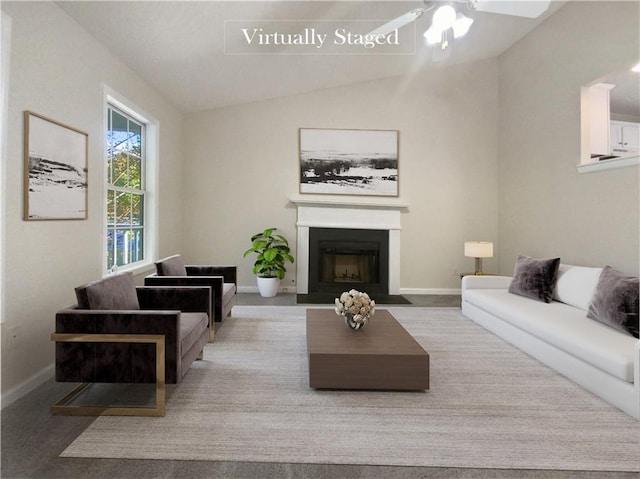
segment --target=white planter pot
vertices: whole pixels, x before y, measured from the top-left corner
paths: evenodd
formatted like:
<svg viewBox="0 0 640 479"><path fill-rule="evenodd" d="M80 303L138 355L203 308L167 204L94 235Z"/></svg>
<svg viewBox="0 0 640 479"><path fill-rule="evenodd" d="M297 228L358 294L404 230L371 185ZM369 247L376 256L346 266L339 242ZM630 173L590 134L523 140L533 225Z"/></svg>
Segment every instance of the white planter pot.
<svg viewBox="0 0 640 479"><path fill-rule="evenodd" d="M280 282L280 278L271 278L257 277L257 283L260 294L263 297L275 297L277 294Z"/></svg>

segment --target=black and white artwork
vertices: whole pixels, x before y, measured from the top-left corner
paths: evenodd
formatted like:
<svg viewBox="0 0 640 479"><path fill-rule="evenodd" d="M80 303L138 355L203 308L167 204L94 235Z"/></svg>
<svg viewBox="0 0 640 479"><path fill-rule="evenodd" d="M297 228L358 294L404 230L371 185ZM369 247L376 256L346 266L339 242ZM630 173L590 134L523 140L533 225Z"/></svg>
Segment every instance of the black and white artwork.
<svg viewBox="0 0 640 479"><path fill-rule="evenodd" d="M88 134L33 113L27 111L24 118L25 124L25 207L24 219L29 220L67 220L87 218L87 160Z"/></svg>
<svg viewBox="0 0 640 479"><path fill-rule="evenodd" d="M300 193L307 193L383 196L398 196L398 130L367 130L307 129L301 128L300 133Z"/></svg>

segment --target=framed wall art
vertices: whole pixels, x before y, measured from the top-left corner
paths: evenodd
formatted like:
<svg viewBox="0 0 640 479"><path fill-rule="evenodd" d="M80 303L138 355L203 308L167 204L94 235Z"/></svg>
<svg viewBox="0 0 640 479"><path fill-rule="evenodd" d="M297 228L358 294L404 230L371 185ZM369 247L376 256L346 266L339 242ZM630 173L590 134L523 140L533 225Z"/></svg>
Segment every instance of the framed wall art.
<svg viewBox="0 0 640 479"><path fill-rule="evenodd" d="M317 194L331 194L385 196L398 196L398 130L318 129L301 128L299 132L300 160L300 193Z"/></svg>
<svg viewBox="0 0 640 479"><path fill-rule="evenodd" d="M88 134L29 111L24 111L24 220L75 220L87 218L87 182Z"/></svg>

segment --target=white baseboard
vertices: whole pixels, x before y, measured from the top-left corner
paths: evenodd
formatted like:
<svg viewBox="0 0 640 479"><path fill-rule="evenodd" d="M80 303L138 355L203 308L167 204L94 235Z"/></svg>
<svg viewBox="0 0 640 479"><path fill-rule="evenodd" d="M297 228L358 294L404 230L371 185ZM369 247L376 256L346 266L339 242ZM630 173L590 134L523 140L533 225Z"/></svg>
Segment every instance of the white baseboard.
<svg viewBox="0 0 640 479"><path fill-rule="evenodd" d="M54 364L52 364L33 375L18 385L3 394L0 400L2 409L24 396L51 378L54 374Z"/></svg>
<svg viewBox="0 0 640 479"><path fill-rule="evenodd" d="M400 294L415 295L461 295L461 288L400 288Z"/></svg>
<svg viewBox="0 0 640 479"><path fill-rule="evenodd" d="M427 295L461 295L461 288L400 288L400 294ZM238 293L258 293L258 289L257 286L238 286L237 289ZM285 293L296 293L296 290L295 286L281 286L278 292Z"/></svg>
<svg viewBox="0 0 640 479"><path fill-rule="evenodd" d="M237 293L259 293L257 286L237 286ZM295 286L280 286L278 293L296 293L296 289Z"/></svg>

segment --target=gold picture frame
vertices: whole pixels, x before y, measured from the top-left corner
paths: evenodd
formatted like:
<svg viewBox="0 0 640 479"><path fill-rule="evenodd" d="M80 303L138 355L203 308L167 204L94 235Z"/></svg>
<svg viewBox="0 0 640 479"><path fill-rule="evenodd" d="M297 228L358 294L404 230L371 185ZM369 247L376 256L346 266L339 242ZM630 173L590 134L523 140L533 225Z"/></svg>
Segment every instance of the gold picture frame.
<svg viewBox="0 0 640 479"><path fill-rule="evenodd" d="M83 220L88 218L88 133L79 130L30 111L24 111L24 220Z"/></svg>

